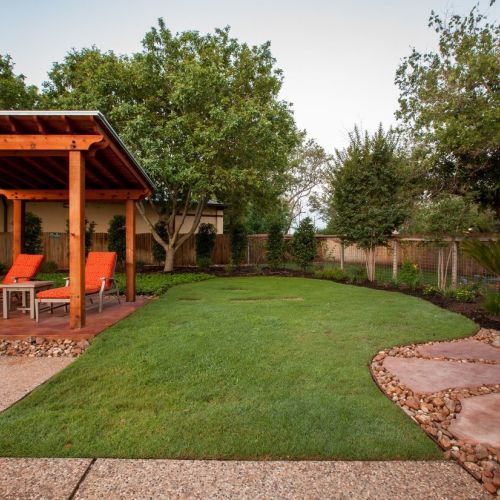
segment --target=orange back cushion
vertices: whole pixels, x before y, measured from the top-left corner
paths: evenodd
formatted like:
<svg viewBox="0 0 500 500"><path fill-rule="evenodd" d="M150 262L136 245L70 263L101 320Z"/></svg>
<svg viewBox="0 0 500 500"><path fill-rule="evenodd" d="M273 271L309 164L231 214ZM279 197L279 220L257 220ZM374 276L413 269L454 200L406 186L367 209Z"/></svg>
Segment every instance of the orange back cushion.
<svg viewBox="0 0 500 500"><path fill-rule="evenodd" d="M12 265L9 271L2 281L3 284L10 284L14 283L14 278L20 278L17 282L23 282L35 277L44 258L44 255L39 255L19 254Z"/></svg>
<svg viewBox="0 0 500 500"><path fill-rule="evenodd" d="M85 288L90 289L99 288L101 285L101 278L112 278L114 273L117 257L116 252L89 252L86 263L85 272ZM106 289L110 288L110 282L106 281Z"/></svg>

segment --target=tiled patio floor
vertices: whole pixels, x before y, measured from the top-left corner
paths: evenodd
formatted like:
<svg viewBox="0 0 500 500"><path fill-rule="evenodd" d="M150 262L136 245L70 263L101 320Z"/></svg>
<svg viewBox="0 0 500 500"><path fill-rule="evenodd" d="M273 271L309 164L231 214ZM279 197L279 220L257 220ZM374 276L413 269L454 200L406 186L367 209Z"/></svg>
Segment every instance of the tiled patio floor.
<svg viewBox="0 0 500 500"><path fill-rule="evenodd" d="M5 320L0 315L0 339L20 340L29 337L44 337L50 339L66 339L79 340L92 338L107 328L130 314L147 303L150 299L139 296L135 302L124 302L118 303L110 298L105 303L102 313L98 313L97 307L88 308L87 313L86 326L79 330L70 330L69 325L69 314L65 313L63 308L56 309L53 314L46 312L41 314L39 324L32 320L26 315L16 311L11 312L9 319Z"/></svg>

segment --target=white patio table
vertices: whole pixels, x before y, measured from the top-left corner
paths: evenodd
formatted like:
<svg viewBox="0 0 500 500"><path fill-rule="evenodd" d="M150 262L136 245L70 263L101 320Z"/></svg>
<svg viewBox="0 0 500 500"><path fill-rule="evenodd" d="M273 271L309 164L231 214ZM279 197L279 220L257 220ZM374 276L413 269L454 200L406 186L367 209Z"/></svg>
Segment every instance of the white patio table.
<svg viewBox="0 0 500 500"><path fill-rule="evenodd" d="M37 280L8 284L0 284L0 288L3 288L3 319L9 319L10 300L13 293L21 293L22 299L22 306L17 308L18 309L24 312L29 311L31 319L35 319L35 298L38 291L44 290L52 287L54 283L53 281L35 281Z"/></svg>

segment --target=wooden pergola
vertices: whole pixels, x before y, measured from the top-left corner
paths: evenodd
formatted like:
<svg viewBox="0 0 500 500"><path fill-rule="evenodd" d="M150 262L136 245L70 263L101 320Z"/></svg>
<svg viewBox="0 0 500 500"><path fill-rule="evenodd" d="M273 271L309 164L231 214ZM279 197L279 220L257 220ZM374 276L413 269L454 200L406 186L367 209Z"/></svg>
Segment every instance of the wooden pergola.
<svg viewBox="0 0 500 500"><path fill-rule="evenodd" d="M0 194L13 201L13 258L23 251L23 206L25 201L69 201L69 266L70 288L70 328L82 328L85 324L85 288L84 277L85 255L84 245L85 235L85 201L123 202L126 206L126 301L135 302L135 202L152 194L153 184L101 113L93 111L0 111Z"/></svg>

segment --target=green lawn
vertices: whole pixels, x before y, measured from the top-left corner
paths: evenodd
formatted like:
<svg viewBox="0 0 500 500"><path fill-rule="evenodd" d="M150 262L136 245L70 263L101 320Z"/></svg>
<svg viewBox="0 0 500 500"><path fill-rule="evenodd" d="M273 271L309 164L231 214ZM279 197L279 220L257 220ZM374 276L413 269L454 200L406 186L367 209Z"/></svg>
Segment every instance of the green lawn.
<svg viewBox="0 0 500 500"><path fill-rule="evenodd" d="M401 410L382 395L372 380L367 365L377 350L398 344L461 337L476 331L473 322L419 299L399 294L311 279L254 277L250 278L219 278L172 288L167 294L101 334L82 358L0 416L0 456L151 457L198 458L436 459L442 455L435 445Z"/></svg>

